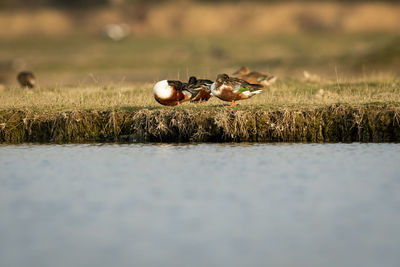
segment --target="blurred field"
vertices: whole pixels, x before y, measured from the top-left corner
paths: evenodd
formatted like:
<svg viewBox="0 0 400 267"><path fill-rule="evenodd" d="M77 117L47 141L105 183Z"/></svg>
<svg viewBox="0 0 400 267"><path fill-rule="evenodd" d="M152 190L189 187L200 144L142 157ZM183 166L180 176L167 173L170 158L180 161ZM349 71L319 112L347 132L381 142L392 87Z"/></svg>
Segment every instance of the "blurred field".
<svg viewBox="0 0 400 267"><path fill-rule="evenodd" d="M251 34L256 36L269 34L296 33L307 31L319 32L328 31L338 31L350 33L383 32L399 32L400 22L400 3L377 2L349 1L338 2L330 1L276 1L272 3L268 1L234 1L199 3L186 0L178 1L137 1L136 5L123 4L87 9L80 9L30 8L28 4L17 10L0 10L0 37L7 38L23 36L62 36L79 33L84 34L99 34L106 24L113 23L125 23L129 26L133 36L174 36L182 35L195 36L204 36L224 34L228 32L236 34Z"/></svg>
<svg viewBox="0 0 400 267"><path fill-rule="evenodd" d="M15 78L18 70L27 69L31 70L36 74L39 86L96 85L107 83L124 84L151 82L164 78L175 79L180 78L185 80L192 74L213 79L221 72L231 73L242 65L247 65L260 71L273 73L279 77L290 76L300 78L306 70L327 79L337 79L364 78L369 79L382 76L389 77L399 76L400 70L400 35L392 33L356 34L328 33L324 34L304 33L295 34L253 37L227 35L214 37L177 37L171 38L153 37L131 38L117 42L102 37L77 35L60 38L25 38L0 40L0 63L0 82L12 87L17 86ZM12 62L16 62L18 66L14 69L10 67Z"/></svg>

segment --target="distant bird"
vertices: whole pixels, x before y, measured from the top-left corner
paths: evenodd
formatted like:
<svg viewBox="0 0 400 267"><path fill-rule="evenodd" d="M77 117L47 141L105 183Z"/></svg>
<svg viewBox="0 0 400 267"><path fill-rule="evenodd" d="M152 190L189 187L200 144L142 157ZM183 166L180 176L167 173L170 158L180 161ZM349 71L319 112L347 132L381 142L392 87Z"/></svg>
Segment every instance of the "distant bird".
<svg viewBox="0 0 400 267"><path fill-rule="evenodd" d="M225 74L219 74L215 82L211 86L211 91L213 95L224 101L228 101L232 103L230 107L235 106L235 101L247 99L261 92L263 88L263 86L259 84L251 84L244 80L237 78L232 78Z"/></svg>
<svg viewBox="0 0 400 267"><path fill-rule="evenodd" d="M22 71L17 75L17 79L22 87L24 87L33 88L35 84L35 77L32 72L26 71Z"/></svg>
<svg viewBox="0 0 400 267"><path fill-rule="evenodd" d="M121 24L107 24L105 27L105 32L107 36L111 39L115 41L119 41L124 39L128 37L130 34L130 28L128 24L123 23Z"/></svg>
<svg viewBox="0 0 400 267"><path fill-rule="evenodd" d="M249 67L243 66L237 71L233 73L233 76L244 80L250 83L255 84L260 84L266 87L270 85L275 82L277 78L275 76L263 74L255 71L250 71Z"/></svg>
<svg viewBox="0 0 400 267"><path fill-rule="evenodd" d="M192 102L207 101L211 98L211 93L210 88L213 82L213 81L205 79L197 79L196 77L192 76L189 79L187 86L188 86L188 90L192 92L192 96L190 100Z"/></svg>
<svg viewBox="0 0 400 267"><path fill-rule="evenodd" d="M163 80L156 83L153 88L154 96L155 100L159 103L163 105L171 106L180 105L180 103L190 100L193 94L193 93L187 90L187 84L180 81L172 80Z"/></svg>

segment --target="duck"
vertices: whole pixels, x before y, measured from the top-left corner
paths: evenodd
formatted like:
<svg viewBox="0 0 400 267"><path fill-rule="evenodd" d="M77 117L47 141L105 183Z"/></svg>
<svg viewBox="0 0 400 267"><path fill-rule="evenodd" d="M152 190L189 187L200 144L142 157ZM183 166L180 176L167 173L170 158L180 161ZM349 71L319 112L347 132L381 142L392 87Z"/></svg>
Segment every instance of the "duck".
<svg viewBox="0 0 400 267"><path fill-rule="evenodd" d="M196 102L207 101L212 97L211 93L210 88L213 83L213 81L206 79L198 79L194 76L189 77L188 86L188 90L192 91L192 96L190 100L192 102Z"/></svg>
<svg viewBox="0 0 400 267"><path fill-rule="evenodd" d="M235 101L247 99L253 96L262 92L263 86L259 84L252 84L242 79L230 77L226 74L219 74L215 82L211 85L210 89L212 94L222 100L225 101L231 102L231 105L225 107L233 107L236 105Z"/></svg>
<svg viewBox="0 0 400 267"><path fill-rule="evenodd" d="M22 71L18 73L17 78L18 81L22 87L27 87L31 89L34 88L35 84L35 77L33 73L29 71Z"/></svg>
<svg viewBox="0 0 400 267"><path fill-rule="evenodd" d="M156 101L162 105L171 106L179 105L183 102L188 101L193 97L193 93L188 90L187 84L180 81L174 80L163 80L156 83L153 88L154 97Z"/></svg>
<svg viewBox="0 0 400 267"><path fill-rule="evenodd" d="M233 73L233 76L244 80L250 83L255 84L260 84L266 87L270 86L271 84L275 82L277 78L275 77L276 76L263 74L255 71L250 71L250 69L246 66L244 66L240 68L240 69Z"/></svg>

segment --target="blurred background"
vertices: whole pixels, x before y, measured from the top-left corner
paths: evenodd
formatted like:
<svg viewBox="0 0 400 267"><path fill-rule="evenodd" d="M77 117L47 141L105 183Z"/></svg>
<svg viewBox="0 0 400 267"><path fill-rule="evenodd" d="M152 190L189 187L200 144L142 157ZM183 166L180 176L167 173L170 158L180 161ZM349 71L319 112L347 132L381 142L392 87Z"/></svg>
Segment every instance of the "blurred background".
<svg viewBox="0 0 400 267"><path fill-rule="evenodd" d="M220 72L231 73L244 64L261 72L271 73L280 77L310 77L332 79L339 77L345 79L398 77L400 73L400 1L314 1L298 0L286 1L260 0L248 1L228 0L222 1L196 0L0 0L0 85L5 86L17 86L16 75L19 70L31 70L37 75L39 86L75 86L106 83L125 84L149 82L164 78L184 79L193 74L212 79Z"/></svg>

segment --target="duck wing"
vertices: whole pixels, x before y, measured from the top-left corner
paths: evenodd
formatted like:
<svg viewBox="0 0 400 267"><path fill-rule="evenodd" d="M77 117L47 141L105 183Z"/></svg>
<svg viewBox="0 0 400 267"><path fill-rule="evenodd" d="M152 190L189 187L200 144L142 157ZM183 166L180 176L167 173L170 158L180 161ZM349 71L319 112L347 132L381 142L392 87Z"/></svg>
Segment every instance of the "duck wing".
<svg viewBox="0 0 400 267"><path fill-rule="evenodd" d="M209 85L213 83L213 81L206 79L199 79L198 82L199 83L202 85Z"/></svg>
<svg viewBox="0 0 400 267"><path fill-rule="evenodd" d="M187 89L187 87L188 87L186 83L182 83L181 81L173 80L168 80L168 84L171 86L172 86L178 91L182 91Z"/></svg>
<svg viewBox="0 0 400 267"><path fill-rule="evenodd" d="M214 81L204 79L200 79L194 84L188 84L188 86L189 88L199 90L209 88L213 82Z"/></svg>
<svg viewBox="0 0 400 267"><path fill-rule="evenodd" d="M190 100L192 102L199 102L206 101L210 99L212 95L210 90L202 89L198 91L197 90L196 94L193 94Z"/></svg>
<svg viewBox="0 0 400 267"><path fill-rule="evenodd" d="M273 83L276 79L276 77L272 75L268 74L265 74L257 72L251 72L245 77L247 78L252 80L252 81L254 80L260 83L263 82L269 82Z"/></svg>
<svg viewBox="0 0 400 267"><path fill-rule="evenodd" d="M240 92L251 91L249 92L257 91L261 89L263 89L263 85L257 84L252 84L247 82L247 81L237 78L231 78L231 81L234 86L232 86L233 91L236 92Z"/></svg>

